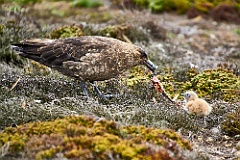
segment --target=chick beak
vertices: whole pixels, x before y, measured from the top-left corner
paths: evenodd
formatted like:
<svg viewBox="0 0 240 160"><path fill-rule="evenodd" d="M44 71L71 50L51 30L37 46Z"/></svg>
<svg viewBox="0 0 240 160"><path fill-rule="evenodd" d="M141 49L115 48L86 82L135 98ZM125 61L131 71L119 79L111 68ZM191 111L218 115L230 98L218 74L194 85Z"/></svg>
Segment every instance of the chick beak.
<svg viewBox="0 0 240 160"><path fill-rule="evenodd" d="M145 64L153 73L154 75L154 72L156 69L158 67L149 60L147 60L146 59Z"/></svg>

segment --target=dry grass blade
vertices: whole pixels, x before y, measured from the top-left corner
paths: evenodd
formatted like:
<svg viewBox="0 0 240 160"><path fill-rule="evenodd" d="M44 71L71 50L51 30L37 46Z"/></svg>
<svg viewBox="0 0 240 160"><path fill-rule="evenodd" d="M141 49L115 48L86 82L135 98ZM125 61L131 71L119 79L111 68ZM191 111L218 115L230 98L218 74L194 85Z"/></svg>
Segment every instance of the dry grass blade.
<svg viewBox="0 0 240 160"><path fill-rule="evenodd" d="M10 145L10 142L5 143L3 146L2 146L0 151L1 153L0 152L0 157L4 157L7 153L9 149Z"/></svg>
<svg viewBox="0 0 240 160"><path fill-rule="evenodd" d="M21 79L21 78L20 76L14 84L13 84L9 90L9 92L13 90Z"/></svg>

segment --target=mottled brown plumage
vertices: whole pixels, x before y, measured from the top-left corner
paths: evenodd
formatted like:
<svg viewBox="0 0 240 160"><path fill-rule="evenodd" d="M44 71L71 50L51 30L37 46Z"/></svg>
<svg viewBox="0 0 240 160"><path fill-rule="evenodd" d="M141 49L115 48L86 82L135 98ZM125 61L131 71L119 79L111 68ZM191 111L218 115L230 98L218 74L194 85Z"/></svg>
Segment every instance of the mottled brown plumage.
<svg viewBox="0 0 240 160"><path fill-rule="evenodd" d="M106 80L117 76L127 70L135 66L140 65L146 65L153 73L156 67L149 59L145 51L141 48L135 45L120 41L116 39L104 37L96 36L83 36L81 37L71 38L54 40L46 39L37 39L25 40L18 44L13 44L13 49L19 52L20 55L27 58L32 59L42 64L57 70L63 74L72 77L76 78L81 81L91 81L89 82Z"/></svg>

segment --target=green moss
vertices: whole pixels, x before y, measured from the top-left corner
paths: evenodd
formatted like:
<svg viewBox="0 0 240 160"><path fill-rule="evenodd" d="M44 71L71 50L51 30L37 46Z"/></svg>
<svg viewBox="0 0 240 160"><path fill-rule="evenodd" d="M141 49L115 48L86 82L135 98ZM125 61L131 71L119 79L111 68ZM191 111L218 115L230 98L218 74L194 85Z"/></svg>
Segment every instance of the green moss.
<svg viewBox="0 0 240 160"><path fill-rule="evenodd" d="M122 37L124 33L124 29L125 30L129 27L125 25L111 25L113 26L108 26L102 30L101 31L101 35L106 36L112 37L114 38L121 39L124 37Z"/></svg>
<svg viewBox="0 0 240 160"><path fill-rule="evenodd" d="M131 159L136 158L134 159L139 159L143 158L143 155L140 154L143 153L146 151L146 146L142 145L144 144L140 145L136 144L131 142L132 141L127 141L125 140L113 146L113 150L117 151L115 152L117 153L122 157L120 158L127 159Z"/></svg>
<svg viewBox="0 0 240 160"><path fill-rule="evenodd" d="M98 120L90 117L81 116L77 117L68 117L49 122L39 122L31 123L13 128L6 128L3 133L0 133L0 147L10 141L10 147L9 154L17 155L19 154L25 154L26 158L39 159L50 159L56 157L56 153L62 153L63 157L68 158L88 158L89 156L102 159L106 159L110 154L113 158L119 157L123 159L151 159L156 156L165 155L165 160L169 155L165 150L169 150L174 153L179 153L179 149L191 149L189 142L183 139L176 133L170 130L163 130L148 128L141 126L133 126L121 127L112 121L102 120ZM162 146L165 148L164 152L155 148L151 148L152 144L158 146ZM171 144L177 145L181 148L169 148L169 139L171 139ZM147 145L146 144L147 141L151 145ZM179 157L179 155L171 155L174 156Z"/></svg>
<svg viewBox="0 0 240 160"><path fill-rule="evenodd" d="M150 0L148 6L149 9L156 12L162 12L164 8L165 4L165 0Z"/></svg>
<svg viewBox="0 0 240 160"><path fill-rule="evenodd" d="M0 133L0 147L4 145L5 143L10 142L10 147L11 145L10 150L12 152L17 152L23 150L25 145L26 136L19 135L18 133L10 134L6 133L2 133L1 135Z"/></svg>
<svg viewBox="0 0 240 160"><path fill-rule="evenodd" d="M147 8L151 10L152 11L157 12L161 12L166 10L169 11L175 11L175 10L179 13L184 13L189 9L190 5L190 1L188 0L184 0L180 1L176 0L133 0L133 4L134 3L141 8Z"/></svg>
<svg viewBox="0 0 240 160"><path fill-rule="evenodd" d="M130 40L131 42L140 41L148 42L149 40L146 34L138 28L135 27L129 24L121 24L119 25L110 25L106 27L99 31L99 33L101 36L105 36L119 39L123 41L128 41Z"/></svg>
<svg viewBox="0 0 240 160"><path fill-rule="evenodd" d="M152 88L151 77L152 79L152 75L149 71L149 75L147 72L148 71L143 68L144 67L138 66L130 70L130 72L127 77L126 77L122 79L125 86L126 85L128 87L129 91L129 93L131 93L139 98L148 99L152 97L155 92L154 91Z"/></svg>
<svg viewBox="0 0 240 160"><path fill-rule="evenodd" d="M54 39L63 38L75 37L82 36L83 34L81 27L76 25L66 25L68 26L64 26L56 29L50 33L49 37Z"/></svg>
<svg viewBox="0 0 240 160"><path fill-rule="evenodd" d="M103 4L97 0L73 0L75 1L71 2L72 6L77 7L81 7L90 8L102 6Z"/></svg>
<svg viewBox="0 0 240 160"><path fill-rule="evenodd" d="M189 0L180 0L182 1L176 0L134 0L126 2L130 7L136 7L136 6L141 9L146 8L154 12L173 11L175 11L180 14L186 13L191 7L192 7L201 12L202 13L210 13L210 11L220 5L230 5L234 6L239 9L240 7L239 2L228 0L220 1L222 0L193 0L195 1ZM119 4L121 2L116 1L115 4Z"/></svg>
<svg viewBox="0 0 240 160"><path fill-rule="evenodd" d="M0 24L0 34L3 34L5 26L2 24Z"/></svg>
<svg viewBox="0 0 240 160"><path fill-rule="evenodd" d="M196 1L195 1L194 5L196 9L204 13L208 13L210 10L211 9L215 6L214 5L213 3L208 1L209 0L198 0Z"/></svg>
<svg viewBox="0 0 240 160"><path fill-rule="evenodd" d="M176 81L175 79L167 70L167 73L165 68L165 74L162 76L158 76L158 78L163 86L165 90L166 92L167 90L167 93L173 97L175 95L175 91L174 86Z"/></svg>
<svg viewBox="0 0 240 160"><path fill-rule="evenodd" d="M54 155L60 151L62 147L58 146L56 147L54 147L47 150L40 151L36 156L36 160L48 159L52 159L50 158L54 157Z"/></svg>
<svg viewBox="0 0 240 160"><path fill-rule="evenodd" d="M224 120L221 124L221 127L224 132L230 136L232 136L239 135L240 133L240 105L237 110L233 112L227 113Z"/></svg>
<svg viewBox="0 0 240 160"><path fill-rule="evenodd" d="M84 149L80 148L75 148L71 150L65 152L64 155L66 158L73 159L79 157L81 157L83 159L88 159L86 158L91 157L92 152L89 150Z"/></svg>
<svg viewBox="0 0 240 160"><path fill-rule="evenodd" d="M198 74L200 73L195 69L197 68L192 68L188 70L186 76L188 80L189 80Z"/></svg>
<svg viewBox="0 0 240 160"><path fill-rule="evenodd" d="M152 75L147 75L145 74L143 69L141 67L137 66L130 70L130 73L126 80L127 86L133 89L135 89L139 84L148 82L150 80L150 76Z"/></svg>
<svg viewBox="0 0 240 160"><path fill-rule="evenodd" d="M211 96L211 98L215 98L220 99L227 101L234 101L239 100L240 90L240 77L236 76L232 71L227 70L220 67L215 69L207 70L197 74L196 73L191 71L189 74L189 78L192 77L189 81L185 82L178 83L178 87L181 91L190 90L195 90L201 98L202 97L207 96Z"/></svg>
<svg viewBox="0 0 240 160"><path fill-rule="evenodd" d="M43 0L14 0L12 1L20 5L27 5L37 3L39 3Z"/></svg>
<svg viewBox="0 0 240 160"><path fill-rule="evenodd" d="M39 63L35 61L31 60L30 59L30 63L29 65L24 67L25 74L30 75L41 75L45 76L50 74L51 72L51 70L47 67L46 66Z"/></svg>
<svg viewBox="0 0 240 160"><path fill-rule="evenodd" d="M229 0L213 0L213 2L215 6L223 4L230 4L230 5L239 3L240 2Z"/></svg>
<svg viewBox="0 0 240 160"><path fill-rule="evenodd" d="M108 134L104 134L104 136L96 136L93 138L93 142L92 146L93 150L97 153L102 153L110 149L108 148L110 147L114 144L116 144L120 142L121 141L119 137L114 135Z"/></svg>
<svg viewBox="0 0 240 160"><path fill-rule="evenodd" d="M190 7L190 1L188 0L180 0L182 1L176 0L166 0L165 3L164 10L170 11L174 11L175 10L180 14L185 13Z"/></svg>
<svg viewBox="0 0 240 160"><path fill-rule="evenodd" d="M148 5L149 4L148 0L133 0L133 2L139 6L144 7Z"/></svg>
<svg viewBox="0 0 240 160"><path fill-rule="evenodd" d="M240 28L239 28L235 30L235 33L239 35L240 35Z"/></svg>

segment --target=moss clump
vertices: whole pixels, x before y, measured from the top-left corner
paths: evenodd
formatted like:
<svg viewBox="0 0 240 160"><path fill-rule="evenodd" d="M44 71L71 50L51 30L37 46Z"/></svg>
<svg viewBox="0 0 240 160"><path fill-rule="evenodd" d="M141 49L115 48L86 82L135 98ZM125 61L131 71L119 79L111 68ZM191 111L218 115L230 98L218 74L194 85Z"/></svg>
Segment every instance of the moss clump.
<svg viewBox="0 0 240 160"><path fill-rule="evenodd" d="M234 101L235 100L239 100L240 90L240 77L236 76L232 71L227 70L220 67L215 69L207 70L203 71L203 72L198 74L194 73L189 73L189 76L192 77L189 81L182 83L178 83L178 88L181 90L194 90L198 93L200 97L207 96L212 96L210 97L228 101L230 100Z"/></svg>
<svg viewBox="0 0 240 160"><path fill-rule="evenodd" d="M25 135L21 135L17 133L14 133L10 135L7 133L3 133L1 134L0 135L0 147L1 147L5 144L10 141L10 147L11 145L10 150L12 152L18 152L24 149L26 137Z"/></svg>
<svg viewBox="0 0 240 160"><path fill-rule="evenodd" d="M190 7L190 1L188 0L180 0L182 1L176 0L166 0L165 3L165 5L164 10L171 11L177 11L177 13L181 14L186 12Z"/></svg>
<svg viewBox="0 0 240 160"><path fill-rule="evenodd" d="M58 147L54 147L47 150L42 151L38 151L40 152L36 155L36 160L49 159L53 157L54 155L60 151L61 151L61 147L59 145Z"/></svg>
<svg viewBox="0 0 240 160"><path fill-rule="evenodd" d="M149 2L148 7L151 11L158 12L162 12L164 10L165 2L164 0L152 0L150 1Z"/></svg>
<svg viewBox="0 0 240 160"><path fill-rule="evenodd" d="M210 9L212 9L214 7L214 3L210 2L207 0L199 0L195 1L194 5L197 10L204 13L209 13Z"/></svg>
<svg viewBox="0 0 240 160"><path fill-rule="evenodd" d="M239 100L240 96L240 77L234 74L232 70L227 69L219 68L208 70L204 70L203 72L199 72L194 68L190 68L185 75L184 81L179 81L172 75L171 71L166 67L164 75L158 75L158 78L162 84L165 90L172 98L177 95L188 90L193 90L197 92L200 97L208 96L210 98L214 98L223 100L228 101L235 101ZM136 67L131 70L129 75L126 80L127 86L133 90L135 94L139 93L144 92L146 97L146 92L147 88L150 88L151 84L150 80L152 75L150 74L146 74L144 70L140 67ZM147 91L148 94L151 94L151 92ZM151 91L156 92L154 90Z"/></svg>
<svg viewBox="0 0 240 160"><path fill-rule="evenodd" d="M188 0L184 0L180 1L176 0L133 0L133 3L140 7L141 8L147 8L154 12L171 11L177 11L179 13L184 13L189 9L190 5L190 1Z"/></svg>
<svg viewBox="0 0 240 160"><path fill-rule="evenodd" d="M126 31L128 30L130 26L125 24L121 25L112 25L108 26L101 30L101 35L115 38L123 40L123 36L124 36Z"/></svg>
<svg viewBox="0 0 240 160"><path fill-rule="evenodd" d="M71 4L73 5L71 6L77 7L92 8L102 6L103 4L97 0L74 0Z"/></svg>
<svg viewBox="0 0 240 160"><path fill-rule="evenodd" d="M144 7L148 5L149 4L148 0L133 0L134 3L141 7Z"/></svg>
<svg viewBox="0 0 240 160"><path fill-rule="evenodd" d="M171 130L164 130L149 128L142 126L130 126L124 127L118 126L115 122L83 116L76 117L67 117L49 122L40 122L30 123L14 128L6 128L3 133L0 133L0 147L9 142L10 142L10 146L9 153L5 156L15 155L13 156L25 155L25 158L36 159L47 159L56 158L57 154L61 154L63 158L67 158L71 159L78 158L87 158L91 157L94 159L96 158L105 159L109 157L124 159L154 159L154 157L160 157L163 159L167 159L182 158L180 150L191 150L191 147L188 141L181 138L178 134Z"/></svg>
<svg viewBox="0 0 240 160"><path fill-rule="evenodd" d="M30 64L29 66L25 66L24 69L25 73L31 75L49 75L51 70L49 70L51 69L35 61L31 60L30 59Z"/></svg>
<svg viewBox="0 0 240 160"><path fill-rule="evenodd" d="M128 91L139 98L147 99L151 99L153 95L154 92L153 87L150 80L151 80L152 74L151 75L150 71L148 75L145 69L140 66L136 66L130 70L130 72L126 78L123 78L123 80L126 86L131 90Z"/></svg>
<svg viewBox="0 0 240 160"><path fill-rule="evenodd" d="M39 3L43 0L13 0L13 2L18 4L19 5L27 5L32 4Z"/></svg>
<svg viewBox="0 0 240 160"><path fill-rule="evenodd" d="M64 38L75 37L82 36L83 34L81 27L76 25L66 25L68 26L64 26L56 29L50 33L49 37L55 39Z"/></svg>
<svg viewBox="0 0 240 160"><path fill-rule="evenodd" d="M151 75L149 74L150 75L145 74L143 68L142 68L138 66L130 70L130 73L126 80L127 86L135 90L136 86L137 85L141 83L145 83L149 81Z"/></svg>
<svg viewBox="0 0 240 160"><path fill-rule="evenodd" d="M240 28L239 28L235 30L235 33L239 35L240 35Z"/></svg>
<svg viewBox="0 0 240 160"><path fill-rule="evenodd" d="M233 112L229 113L227 113L223 122L221 123L221 127L224 132L230 136L231 136L239 135L240 133L240 105L237 110Z"/></svg>
<svg viewBox="0 0 240 160"><path fill-rule="evenodd" d="M160 76L158 76L158 78L162 84L166 92L173 98L175 94L175 92L174 85L175 87L176 80L171 73L169 68L165 68L165 74Z"/></svg>
<svg viewBox="0 0 240 160"><path fill-rule="evenodd" d="M129 41L129 40L133 42L138 41L143 41L148 42L149 40L147 36L144 32L129 24L123 24L119 25L110 25L104 28L100 31L100 35L110 37L119 39L125 41Z"/></svg>

